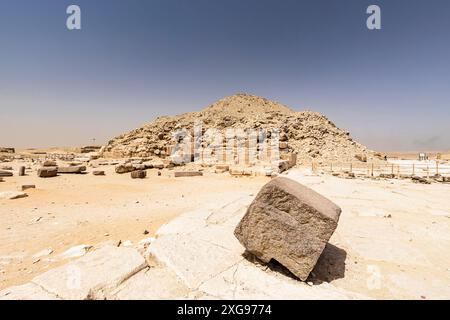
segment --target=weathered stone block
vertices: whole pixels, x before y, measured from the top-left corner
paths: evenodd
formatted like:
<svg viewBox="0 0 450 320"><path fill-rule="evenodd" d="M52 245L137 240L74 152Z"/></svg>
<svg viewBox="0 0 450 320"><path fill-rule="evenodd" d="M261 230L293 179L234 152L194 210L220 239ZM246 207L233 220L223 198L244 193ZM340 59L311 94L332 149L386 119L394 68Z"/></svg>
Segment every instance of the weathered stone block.
<svg viewBox="0 0 450 320"><path fill-rule="evenodd" d="M21 188L22 192L23 191L30 189L34 189L37 187L34 185L22 185Z"/></svg>
<svg viewBox="0 0 450 320"><path fill-rule="evenodd" d="M58 170L58 168L56 167L45 167L38 169L37 173L38 177L45 178L53 177L57 176Z"/></svg>
<svg viewBox="0 0 450 320"><path fill-rule="evenodd" d="M295 275L302 280L306 280L316 263L327 243L337 226L341 209L329 200L312 190L290 179L284 178L276 178L263 187L249 208L246 214L236 228L234 234L246 249L265 262L274 259L290 270Z"/></svg>
<svg viewBox="0 0 450 320"><path fill-rule="evenodd" d="M9 177L13 176L13 173L8 171L0 171L0 177Z"/></svg>
<svg viewBox="0 0 450 320"><path fill-rule="evenodd" d="M115 167L115 172L119 174L122 174L131 172L135 170L134 166L131 164L120 164Z"/></svg>
<svg viewBox="0 0 450 320"><path fill-rule="evenodd" d="M80 174L86 171L86 166L69 166L67 167L58 167L58 173L65 174Z"/></svg>
<svg viewBox="0 0 450 320"><path fill-rule="evenodd" d="M215 169L217 170L224 171L228 171L229 169L229 165L216 165Z"/></svg>
<svg viewBox="0 0 450 320"><path fill-rule="evenodd" d="M190 177L199 176L203 176L203 172L199 171L182 171L180 172L175 172L174 176L177 177Z"/></svg>
<svg viewBox="0 0 450 320"><path fill-rule="evenodd" d="M146 178L147 172L144 170L138 170L131 172L131 178L134 179L142 179Z"/></svg>

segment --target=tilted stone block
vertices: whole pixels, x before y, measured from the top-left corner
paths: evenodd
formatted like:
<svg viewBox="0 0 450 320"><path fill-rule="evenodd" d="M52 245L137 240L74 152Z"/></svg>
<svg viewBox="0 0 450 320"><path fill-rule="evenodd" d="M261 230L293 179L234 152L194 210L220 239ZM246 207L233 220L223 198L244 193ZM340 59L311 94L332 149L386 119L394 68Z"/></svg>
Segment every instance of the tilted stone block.
<svg viewBox="0 0 450 320"><path fill-rule="evenodd" d="M329 200L312 190L288 178L276 178L263 187L236 228L234 234L245 248L266 263L274 259L290 270L295 275L304 281L313 269L319 257L337 226L341 209Z"/></svg>

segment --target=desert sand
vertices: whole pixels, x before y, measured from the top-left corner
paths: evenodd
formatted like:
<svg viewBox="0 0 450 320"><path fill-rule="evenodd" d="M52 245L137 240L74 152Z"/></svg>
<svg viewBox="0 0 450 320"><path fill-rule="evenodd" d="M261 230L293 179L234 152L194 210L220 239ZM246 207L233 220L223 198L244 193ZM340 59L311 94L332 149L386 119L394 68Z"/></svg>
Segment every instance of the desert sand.
<svg viewBox="0 0 450 320"><path fill-rule="evenodd" d="M0 192L20 190L21 185L36 184L36 189L26 190L27 198L12 200L0 200L0 289L8 286L25 282L42 272L68 261L59 259L58 255L71 247L83 244L92 245L107 241L118 243L129 240L136 244L138 240L152 236L159 227L180 214L199 207L209 206L240 191L257 192L260 186L266 182L267 178L234 179L223 175L184 179L173 179L173 172L167 170L159 177L156 170L149 170L147 180L132 180L128 174L122 175L115 174L113 166L102 166L100 170L105 170L106 176L80 175L63 175L48 179L37 178L35 171L24 177L13 176L0 184ZM49 248L54 252L34 263L33 255ZM17 169L21 162L7 164ZM145 230L150 234L144 235Z"/></svg>

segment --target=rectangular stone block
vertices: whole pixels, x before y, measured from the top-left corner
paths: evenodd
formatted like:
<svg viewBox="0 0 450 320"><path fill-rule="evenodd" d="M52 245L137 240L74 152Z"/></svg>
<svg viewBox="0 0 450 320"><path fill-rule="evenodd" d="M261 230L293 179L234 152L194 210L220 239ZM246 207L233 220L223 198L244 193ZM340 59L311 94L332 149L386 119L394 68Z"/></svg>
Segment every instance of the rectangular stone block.
<svg viewBox="0 0 450 320"><path fill-rule="evenodd" d="M79 174L84 172L85 170L86 172L86 166L69 166L67 167L58 167L58 173L63 174Z"/></svg>
<svg viewBox="0 0 450 320"><path fill-rule="evenodd" d="M203 176L203 172L199 171L182 171L180 172L175 172L174 176L177 177L190 177L199 176Z"/></svg>
<svg viewBox="0 0 450 320"><path fill-rule="evenodd" d="M37 173L38 177L45 178L53 177L57 176L58 170L58 168L56 167L45 167L38 169Z"/></svg>
<svg viewBox="0 0 450 320"><path fill-rule="evenodd" d="M8 171L0 171L0 177L9 177L13 176L13 173Z"/></svg>
<svg viewBox="0 0 450 320"><path fill-rule="evenodd" d="M290 270L295 275L303 281L307 279L331 236L337 227L341 209L329 200L312 190L288 178L276 178L263 187L236 228L234 234L245 248L266 263L274 259Z"/></svg>

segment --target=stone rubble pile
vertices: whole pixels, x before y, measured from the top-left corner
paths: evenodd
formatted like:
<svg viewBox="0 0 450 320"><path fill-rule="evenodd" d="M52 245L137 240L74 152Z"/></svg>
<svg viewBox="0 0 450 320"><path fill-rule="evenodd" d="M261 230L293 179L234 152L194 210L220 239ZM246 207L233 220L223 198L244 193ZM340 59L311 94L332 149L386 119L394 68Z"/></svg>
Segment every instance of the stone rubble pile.
<svg viewBox="0 0 450 320"><path fill-rule="evenodd" d="M260 162L269 162L272 155L269 148L262 150L261 146L275 144L279 147L280 158L278 166L287 167L300 163L336 161L368 161L381 157L352 139L349 133L338 128L324 116L318 113L308 111L296 112L281 104L259 97L246 94L238 94L218 101L201 111L170 117L159 117L154 121L111 140L102 151L103 156L112 158L129 157L138 157L158 159L165 159L170 156L178 158L171 160L185 161L191 161L193 157L200 157L203 162L211 161L216 164L214 159L218 158L217 147L223 147L219 152L235 151L238 143L243 142L245 153L240 155L234 153L231 162L239 161L251 166L256 152ZM252 139L238 141L230 147L227 135L228 129L244 130L243 134L249 137L257 131L256 146L248 142ZM202 124L202 141L195 141L195 121ZM201 150L213 149L212 154L196 154L187 151L194 151L194 146L204 148ZM185 152L173 153L175 147L180 145ZM174 134L178 130L187 133L184 137ZM216 141L218 132L224 137L224 141ZM277 139L271 139L273 132L278 132ZM183 140L190 137L189 144L183 144Z"/></svg>

